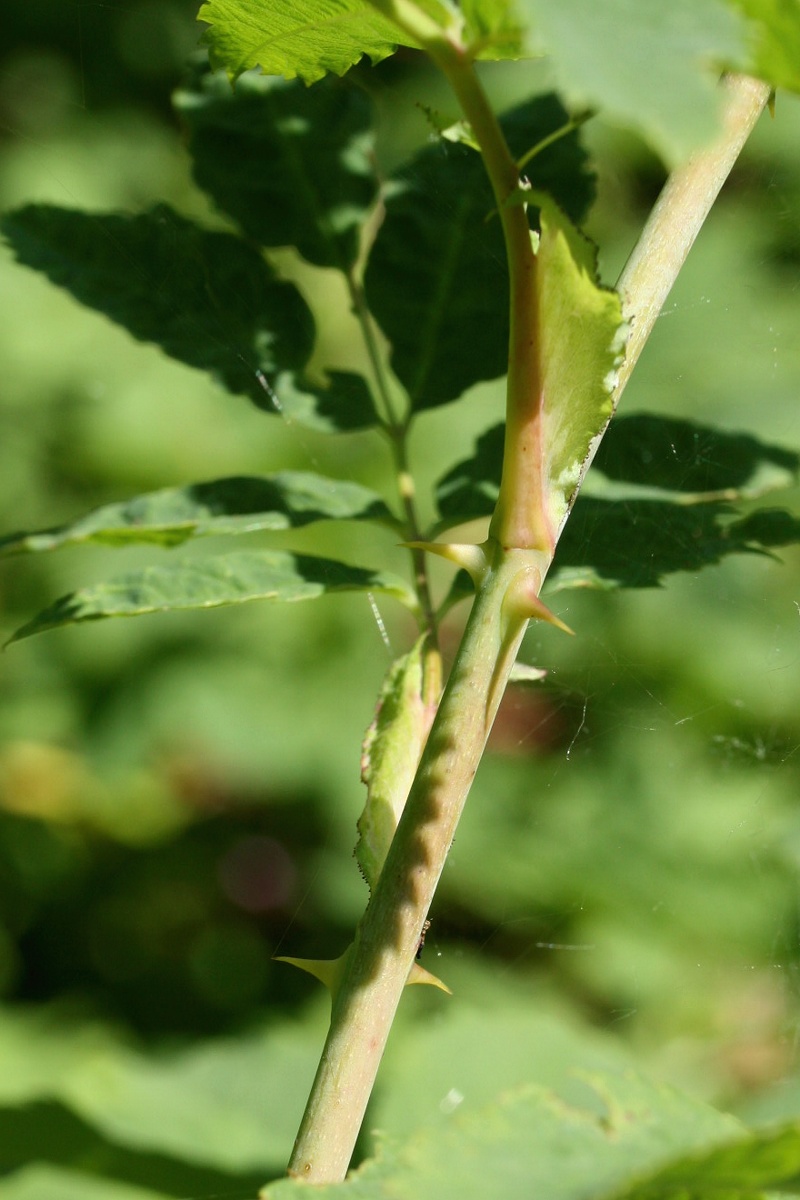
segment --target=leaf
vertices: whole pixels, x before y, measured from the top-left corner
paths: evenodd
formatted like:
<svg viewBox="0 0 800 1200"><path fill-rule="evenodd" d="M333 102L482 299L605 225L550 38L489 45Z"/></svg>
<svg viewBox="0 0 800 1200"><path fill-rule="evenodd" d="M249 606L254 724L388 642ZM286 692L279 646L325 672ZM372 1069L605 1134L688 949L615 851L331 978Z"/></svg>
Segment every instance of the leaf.
<svg viewBox="0 0 800 1200"><path fill-rule="evenodd" d="M718 130L719 93L716 86L722 66L733 64L743 66L748 60L746 49L748 30L741 16L720 0L675 0L667 6L655 0L607 0L601 5L592 0L519 0L520 8L530 24L530 37L535 48L551 57L560 92L571 107L598 107L607 117L637 131L670 162L681 161L700 144L712 138Z"/></svg>
<svg viewBox="0 0 800 1200"><path fill-rule="evenodd" d="M774 86L800 92L800 11L797 4L783 0L729 0L732 6L742 12L748 19L748 40L751 57L747 65L750 72L768 81Z"/></svg>
<svg viewBox="0 0 800 1200"><path fill-rule="evenodd" d="M724 431L686 420L641 413L614 419L600 444L592 469L610 479L650 489L656 488L683 493L727 493L730 500L757 495L767 490L791 485L800 469L800 454L763 442L748 434Z"/></svg>
<svg viewBox="0 0 800 1200"><path fill-rule="evenodd" d="M248 395L259 407L270 407L256 375L300 369L313 349L314 325L310 311L295 286L278 278L255 250L233 235L203 230L162 204L140 215L86 213L45 205L30 205L3 216L0 227L19 261L41 271L82 303L105 314L140 340L155 343L175 359L212 373L231 391Z"/></svg>
<svg viewBox="0 0 800 1200"><path fill-rule="evenodd" d="M322 384L285 372L277 375L267 391L261 383L260 407L278 413L289 423L295 421L324 433L346 432L368 428L375 425L378 419L368 386L363 377L355 372L327 370L327 383Z"/></svg>
<svg viewBox="0 0 800 1200"><path fill-rule="evenodd" d="M175 103L188 127L195 181L211 195L220 209L234 218L247 236L265 247L294 246L307 261L322 267L352 268L358 254L361 228L377 196L372 107L364 91L337 81L322 81L312 88L251 72L241 76L233 90L226 75L210 73L205 63L197 65L190 83L176 94Z"/></svg>
<svg viewBox="0 0 800 1200"><path fill-rule="evenodd" d="M477 58L484 59L522 58L526 53L525 44L526 40L524 24L519 17L515 0L461 0L459 7L464 15L466 38L473 52L477 49Z"/></svg>
<svg viewBox="0 0 800 1200"><path fill-rule="evenodd" d="M75 1200L170 1200L164 1194L76 1171L41 1165L31 1165L4 1178L0 1183L0 1200Z"/></svg>
<svg viewBox="0 0 800 1200"><path fill-rule="evenodd" d="M280 551L237 551L211 558L180 560L167 566L151 566L64 596L14 633L10 643L52 628L106 618L217 607L264 599L290 601L311 599L332 592L355 590L387 592L408 605L413 603L410 589L398 576L347 565L338 561Z"/></svg>
<svg viewBox="0 0 800 1200"><path fill-rule="evenodd" d="M592 441L602 433L612 412L612 392L627 332L618 295L598 285L595 249L545 196L536 198L541 207L536 279L539 317L537 335L541 396L536 438L541 447L541 461L533 466L542 479L543 522L555 545L577 489ZM526 434L521 429L516 435L520 447L526 445Z"/></svg>
<svg viewBox="0 0 800 1200"><path fill-rule="evenodd" d="M734 511L730 506L718 502L687 505L644 499L615 501L580 496L558 546L550 577L556 588L580 586L613 587L657 587L666 575L678 571L694 571L720 562L731 553L763 553L774 547L800 542L800 520L783 510L770 510L753 515L738 522L729 520Z"/></svg>
<svg viewBox="0 0 800 1200"><path fill-rule="evenodd" d="M298 76L311 84L329 72L342 75L366 54L374 64L391 55L398 45L415 45L396 25L382 16L365 0L271 0L268 5L259 0L207 0L200 8L198 19L209 24L203 39L210 48L212 65L225 69L233 78L258 65L268 75L281 75L290 80ZM446 19L445 11L434 0L423 6L432 14Z"/></svg>
<svg viewBox="0 0 800 1200"><path fill-rule="evenodd" d="M426 705L423 698L423 668L426 637L421 637L411 650L393 663L384 681L379 695L375 717L367 732L363 746L361 776L368 793L364 809L357 823L359 837L355 850L357 862L371 892L375 887L409 793L423 751L434 713Z"/></svg>
<svg viewBox="0 0 800 1200"><path fill-rule="evenodd" d="M115 545L143 542L172 546L197 536L241 534L259 530L294 529L319 520L374 520L393 525L392 515L379 494L352 481L328 479L311 473L287 471L260 477L235 477L148 493L120 503L105 505L63 526L34 533L21 532L0 538L0 552L38 552L68 545L96 542Z"/></svg>
<svg viewBox="0 0 800 1200"><path fill-rule="evenodd" d="M480 156L466 146L443 140L422 150L392 178L386 201L386 216L370 253L364 282L369 306L392 345L391 365L418 411L454 400L475 383L506 374L508 352L508 275L501 226L497 216L489 217L495 204ZM593 181L586 168L586 156L574 131L535 156L525 171L537 186L551 193L577 221L593 199ZM526 102L501 118L513 154L520 156L568 120L567 113L553 95Z"/></svg>
<svg viewBox="0 0 800 1200"><path fill-rule="evenodd" d="M567 1105L545 1090L531 1087L516 1090L487 1108L416 1133L402 1146L390 1141L381 1144L377 1158L367 1161L343 1183L316 1187L321 1200L342 1196L368 1200L482 1200L488 1194L514 1200L546 1195L549 1200L606 1200L607 1196L669 1200L677 1196L751 1197L792 1177L800 1168L800 1131L797 1126L764 1134L750 1134L738 1121L688 1097L628 1074L587 1079L586 1099L582 1107ZM282 1180L264 1189L264 1200L283 1200L302 1193L303 1182Z"/></svg>
<svg viewBox="0 0 800 1200"><path fill-rule="evenodd" d="M232 1172L273 1169L282 1163L293 1138L314 1073L317 1054L308 1028L289 1020L234 1038L219 1038L176 1053L144 1054L128 1045L108 1027L97 1023L74 1024L55 1008L36 1011L4 1011L0 1017L1 1105L19 1106L42 1100L58 1100L118 1145ZM280 1090L267 1086L253 1087L256 1076L262 1082L280 1079Z"/></svg>

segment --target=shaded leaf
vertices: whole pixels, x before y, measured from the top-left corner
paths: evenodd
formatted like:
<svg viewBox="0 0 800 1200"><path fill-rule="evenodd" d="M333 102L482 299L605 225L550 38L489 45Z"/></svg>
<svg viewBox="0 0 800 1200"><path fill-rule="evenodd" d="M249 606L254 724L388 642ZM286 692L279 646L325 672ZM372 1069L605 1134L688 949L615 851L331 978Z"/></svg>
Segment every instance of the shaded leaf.
<svg viewBox="0 0 800 1200"><path fill-rule="evenodd" d="M355 590L386 592L406 603L413 603L410 589L398 576L347 565L338 561L284 552L263 550L237 552L203 559L178 561L166 566L151 566L64 596L35 617L12 636L11 642L57 627L105 618L216 607L262 599L289 601L311 599L331 592Z"/></svg>
<svg viewBox="0 0 800 1200"><path fill-rule="evenodd" d="M45 205L32 205L3 216L0 227L19 261L41 271L82 303L105 314L138 339L158 344L166 353L191 366L209 371L231 391L248 395L260 408L271 408L256 375L302 369L313 349L314 325L310 311L295 286L278 278L255 250L233 235L203 230L162 204L140 215L86 213Z"/></svg>
<svg viewBox="0 0 800 1200"><path fill-rule="evenodd" d="M279 530L298 527L321 520L373 520L392 523L392 515L379 494L354 482L329 479L311 473L287 471L261 477L235 477L147 493L120 503L105 505L66 525L34 533L19 533L0 538L0 552L44 551L71 544L95 542L117 545L146 541L172 547L194 536L246 533L257 530Z"/></svg>
<svg viewBox="0 0 800 1200"><path fill-rule="evenodd" d="M374 426L378 420L370 391L365 379L355 372L328 370L326 383L318 384L288 372L277 375L267 391L261 384L259 407L278 413L289 422L295 421L321 432L329 433L353 431Z"/></svg>
<svg viewBox="0 0 800 1200"><path fill-rule="evenodd" d="M736 523L729 520L734 510L728 505L715 502L686 505L647 499L613 501L580 496L558 545L549 579L558 588L573 586L628 587L658 587L666 575L678 571L694 571L719 562L731 553L764 552L773 547L800 541L800 521L781 511L758 514Z"/></svg>
<svg viewBox="0 0 800 1200"><path fill-rule="evenodd" d="M357 823L359 835L354 855L371 892L375 887L409 793L422 753L434 713L428 709L423 698L423 663L426 638L419 639L411 650L393 663L381 687L375 717L367 732L363 746L361 775L368 793L364 809Z"/></svg>
<svg viewBox="0 0 800 1200"><path fill-rule="evenodd" d="M542 1089L530 1087L513 1092L491 1106L414 1134L404 1146L382 1142L377 1158L368 1161L343 1183L315 1188L321 1199L337 1196L377 1200L482 1200L488 1193L512 1200L546 1195L549 1200L588 1200L593 1197L673 1197L680 1195L743 1197L791 1178L800 1168L800 1130L795 1126L772 1133L750 1134L738 1121L688 1097L627 1075L590 1078L584 1106L569 1106ZM264 1200L281 1200L301 1193L303 1182L283 1180L267 1187ZM737 1158L743 1165L742 1183L737 1187L731 1167ZM672 1189L669 1175L681 1182Z"/></svg>
<svg viewBox="0 0 800 1200"><path fill-rule="evenodd" d="M551 56L560 93L575 107L598 107L608 117L636 130L669 161L683 160L689 152L716 134L719 99L717 83L722 66L747 64L747 27L741 16L720 0L674 0L669 5L623 0L608 0L600 6L593 0L519 0L520 9L530 24L532 47Z"/></svg>
<svg viewBox="0 0 800 1200"><path fill-rule="evenodd" d="M198 19L210 25L204 36L214 66L223 68L234 77L258 65L267 75L281 75L289 79L299 76L309 84L330 72L341 76L366 54L375 63L391 55L398 45L414 45L395 24L382 16L365 0L271 0L267 6L259 0L207 0L200 8ZM430 0L423 6L446 23L446 14L436 0Z"/></svg>
<svg viewBox="0 0 800 1200"><path fill-rule="evenodd" d="M197 66L190 84L178 92L174 103L188 125L194 178L211 195L219 208L234 218L247 236L266 247L295 246L304 258L319 266L349 269L358 255L361 227L378 193L373 154L372 108L364 91L330 79L310 88L252 71L239 78L233 90L226 75Z"/></svg>
<svg viewBox="0 0 800 1200"><path fill-rule="evenodd" d="M800 467L800 454L762 442L750 435L711 428L692 421L642 413L614 418L600 445L592 467L611 480L684 493L708 493L731 492L733 498L756 494L768 488L790 486Z"/></svg>
<svg viewBox="0 0 800 1200"><path fill-rule="evenodd" d="M0 1200L75 1200L170 1200L164 1194L76 1171L42 1165L31 1165L4 1178L0 1183Z"/></svg>
<svg viewBox="0 0 800 1200"><path fill-rule="evenodd" d="M316 1050L306 1028L290 1021L235 1038L215 1040L178 1053L144 1054L132 1048L107 1027L99 1024L74 1025L56 1010L34 1012L4 1012L0 1021L0 1050L4 1067L0 1081L0 1103L7 1107L56 1098L116 1144L234 1172L281 1167L299 1121L316 1064ZM272 1079L280 1081L280 1090L268 1085Z"/></svg>
<svg viewBox="0 0 800 1200"><path fill-rule="evenodd" d="M465 145L443 140L422 150L392 178L386 201L386 216L370 253L364 282L369 306L392 345L391 364L418 411L454 400L475 383L506 374L508 350L508 276L502 230L498 216L489 217L495 204L480 156ZM535 186L553 195L566 212L579 221L593 199L593 180L586 167L586 156L574 131L535 156L525 171ZM501 122L513 153L519 157L568 120L568 114L553 95L530 100L504 116Z"/></svg>

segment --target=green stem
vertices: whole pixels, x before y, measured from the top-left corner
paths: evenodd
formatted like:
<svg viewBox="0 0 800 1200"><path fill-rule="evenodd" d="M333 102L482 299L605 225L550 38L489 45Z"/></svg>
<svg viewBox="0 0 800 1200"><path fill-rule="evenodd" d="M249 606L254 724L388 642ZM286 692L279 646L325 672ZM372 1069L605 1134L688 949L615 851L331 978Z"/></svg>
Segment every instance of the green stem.
<svg viewBox="0 0 800 1200"><path fill-rule="evenodd" d="M544 560L534 561L530 552L508 551L487 542L487 569L477 596L408 800L371 899L359 927L346 970L335 996L327 1041L290 1163L290 1174L316 1184L344 1178L397 1007L412 965L430 905L527 622L524 616L502 603L517 578L543 573Z"/></svg>
<svg viewBox="0 0 800 1200"><path fill-rule="evenodd" d="M409 422L407 418L401 419L396 410L390 384L361 285L351 269L346 276L352 307L358 321L374 378L376 389L386 417L384 428L389 439L396 475L399 494L405 517L403 536L408 543L419 542L421 534L416 508L416 501L413 475L409 467L407 449ZM419 601L422 625L429 635L430 652L426 657L426 702L436 703L441 690L441 673L437 650L437 620L431 594L427 562L423 551L413 547L410 551L416 591Z"/></svg>

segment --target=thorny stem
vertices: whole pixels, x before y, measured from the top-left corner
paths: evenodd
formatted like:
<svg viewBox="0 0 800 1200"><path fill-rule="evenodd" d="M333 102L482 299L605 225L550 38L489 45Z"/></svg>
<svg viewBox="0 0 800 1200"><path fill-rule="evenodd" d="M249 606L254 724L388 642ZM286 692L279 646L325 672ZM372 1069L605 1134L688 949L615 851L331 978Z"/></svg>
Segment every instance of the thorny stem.
<svg viewBox="0 0 800 1200"><path fill-rule="evenodd" d="M411 969L432 898L530 614L510 601L521 589L523 596L538 592L552 556L552 544L536 549L537 526L519 513L521 495L531 495L523 464L509 484L488 542L475 552L481 559L474 605L412 788L386 860L361 923L334 1001L329 1033L289 1167L290 1174L316 1184L340 1181L345 1175L399 1000ZM699 155L672 177L620 281L626 313L638 332L631 352L634 363L698 230L767 97L767 89L751 80L731 79L725 136L713 150ZM370 0L375 7L411 33L447 75L472 126L492 182L506 236L512 282L512 323L509 371L509 421L516 417L523 432L530 418L528 385L536 380L525 360L533 358L530 305L515 302L515 285L523 287L531 256L528 231L515 216L522 208L503 203L518 185L516 168L463 48L409 0ZM629 373L628 368L617 390L617 399Z"/></svg>

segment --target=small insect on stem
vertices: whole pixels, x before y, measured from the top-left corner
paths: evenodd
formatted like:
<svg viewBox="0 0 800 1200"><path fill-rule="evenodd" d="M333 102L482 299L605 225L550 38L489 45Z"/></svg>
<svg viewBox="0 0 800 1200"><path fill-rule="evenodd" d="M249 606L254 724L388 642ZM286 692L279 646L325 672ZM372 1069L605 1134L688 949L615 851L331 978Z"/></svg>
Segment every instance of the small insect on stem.
<svg viewBox="0 0 800 1200"><path fill-rule="evenodd" d="M431 921L427 918L423 926L421 935L415 957L416 961L420 961L425 942L426 935L431 926Z"/></svg>

